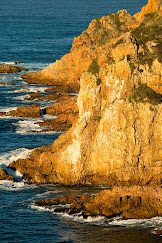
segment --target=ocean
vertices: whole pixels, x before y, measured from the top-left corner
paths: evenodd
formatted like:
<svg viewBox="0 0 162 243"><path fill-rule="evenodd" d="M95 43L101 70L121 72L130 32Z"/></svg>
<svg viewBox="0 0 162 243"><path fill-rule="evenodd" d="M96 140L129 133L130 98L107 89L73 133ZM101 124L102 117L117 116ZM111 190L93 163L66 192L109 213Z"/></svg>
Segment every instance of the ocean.
<svg viewBox="0 0 162 243"><path fill-rule="evenodd" d="M89 217L86 221L82 218L69 216L65 214L55 214L52 209L33 206L36 200L68 195L94 194L105 188L101 186L75 186L71 187L60 185L25 185L21 178L21 176L17 171L16 176L20 182L0 181L0 243L39 242L109 242L113 243L150 242L161 242L161 237L156 235L152 232L154 228L162 226L162 218L155 218L147 220L123 220L119 218L109 219ZM51 63L59 59L65 54L70 51L74 37L80 35L88 26L92 19L104 16L116 12L121 9L125 9L132 15L140 10L147 2L147 0L116 0L112 1L106 0L81 0L45 0L0 0L0 64L15 64L15 62L31 71L40 71ZM19 158L25 158L32 149L45 145L52 144L58 137L61 133L56 132L46 133L40 133L41 129L35 122L49 118L45 116L41 118L0 117L0 166L4 168L11 162ZM29 101L24 99L31 93L36 92L44 93L47 87L40 85L28 85L21 77L24 72L16 74L0 74L0 82L7 85L0 85L0 111L9 111L21 106L37 103L41 104L42 108L51 105L52 101ZM16 85L9 85L12 81Z"/></svg>

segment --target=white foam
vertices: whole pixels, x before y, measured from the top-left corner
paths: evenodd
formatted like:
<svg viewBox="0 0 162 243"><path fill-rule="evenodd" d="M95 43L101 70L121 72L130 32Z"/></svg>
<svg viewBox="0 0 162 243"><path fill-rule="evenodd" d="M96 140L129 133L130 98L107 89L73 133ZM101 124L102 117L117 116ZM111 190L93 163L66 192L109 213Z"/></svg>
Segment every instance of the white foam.
<svg viewBox="0 0 162 243"><path fill-rule="evenodd" d="M82 212L71 215L70 215L67 213L60 213L54 212L54 209L58 207L57 206L53 207L47 207L31 205L33 206L31 207L40 211L49 211L55 214L59 215L63 217L72 219L72 220L83 223L89 223L97 225L111 226L131 227L149 228L160 229L162 226L162 217L156 217L149 219L131 219L125 220L118 216L114 218L108 219L106 217L102 216L95 216L97 217L88 216L88 218L87 219L83 218L82 213ZM61 206L60 204L59 208ZM65 205L62 206L65 207Z"/></svg>
<svg viewBox="0 0 162 243"><path fill-rule="evenodd" d="M43 115L43 119L48 120L56 119L58 116L54 116L47 114L45 115Z"/></svg>
<svg viewBox="0 0 162 243"><path fill-rule="evenodd" d="M27 185L27 184L25 185L23 181L19 182L15 182L4 180L0 180L0 188L1 190L10 191L19 191L21 190L35 188L36 186L34 185Z"/></svg>
<svg viewBox="0 0 162 243"><path fill-rule="evenodd" d="M152 230L151 233L155 234L156 236L157 234L162 237L162 234L159 234L155 232L159 230L162 231L162 225L161 227L157 227Z"/></svg>
<svg viewBox="0 0 162 243"><path fill-rule="evenodd" d="M43 118L25 118L23 121L22 118L23 117L16 117L16 119L20 119L22 120L20 120L15 121L17 122L11 123L16 127L15 132L21 134L36 134L41 132L41 134L61 134L64 132L52 131L46 131L46 127L40 127L38 123L37 125L37 122L41 122L45 120L43 116ZM53 119L56 117L51 117L49 118ZM48 118L49 119L48 115L46 118L46 119ZM4 118L3 116L2 118ZM8 119L8 116L7 117Z"/></svg>
<svg viewBox="0 0 162 243"><path fill-rule="evenodd" d="M19 158L24 159L28 157L30 152L32 151L32 149L20 148L19 149L13 150L0 154L0 166L4 165L7 166L12 162L18 160Z"/></svg>
<svg viewBox="0 0 162 243"><path fill-rule="evenodd" d="M41 119L34 119L30 118L30 119L21 120L16 123L13 124L16 126L16 133L22 134L26 134L31 133L41 132L44 128L41 128L38 123L37 125L36 122L40 122L43 120Z"/></svg>
<svg viewBox="0 0 162 243"><path fill-rule="evenodd" d="M24 159L28 157L29 156L29 152L33 151L28 149L23 148L19 148L19 149L14 150L4 153L0 154L0 167L7 171L7 173L11 175L18 181L22 181L22 174L18 171L14 171L11 169L6 167L10 164L10 163L17 160L21 158L22 159Z"/></svg>
<svg viewBox="0 0 162 243"><path fill-rule="evenodd" d="M102 220L106 218L103 216L98 216L94 217L88 216L88 218L86 219L83 218L83 216L79 216L81 217L77 218L81 221L90 223L97 222L101 221Z"/></svg>
<svg viewBox="0 0 162 243"><path fill-rule="evenodd" d="M23 80L21 77L17 76L15 76L14 79L19 80Z"/></svg>
<svg viewBox="0 0 162 243"><path fill-rule="evenodd" d="M32 205L31 203L30 208L38 211L43 211L54 212L54 209L52 208L40 206L37 206L33 204Z"/></svg>
<svg viewBox="0 0 162 243"><path fill-rule="evenodd" d="M0 62L0 64L12 65L16 65L15 62L9 61L3 61L5 62Z"/></svg>
<svg viewBox="0 0 162 243"><path fill-rule="evenodd" d="M44 92L46 92L44 91L48 88L44 86L44 87L33 86L31 87L30 88L29 92L37 93L38 92L42 92L40 93Z"/></svg>
<svg viewBox="0 0 162 243"><path fill-rule="evenodd" d="M56 190L54 191L49 191L39 194L36 195L37 197L42 198L48 196L52 194L52 195L58 193L62 191Z"/></svg>
<svg viewBox="0 0 162 243"><path fill-rule="evenodd" d="M30 96L27 94L25 95L18 96L13 98L15 100L19 100L23 101Z"/></svg>
<svg viewBox="0 0 162 243"><path fill-rule="evenodd" d="M1 76L1 80L6 80L6 76Z"/></svg>
<svg viewBox="0 0 162 243"><path fill-rule="evenodd" d="M151 227L162 226L162 217L156 217L149 219L133 219L123 220L123 219L119 217L117 218L113 218L115 219L110 222L109 221L109 225L117 226L132 227L139 226L144 227L148 228L146 227Z"/></svg>
<svg viewBox="0 0 162 243"><path fill-rule="evenodd" d="M26 86L26 87L21 89L9 91L6 93L19 93L24 92L25 93L26 92L31 93L35 93L40 92L41 93L46 92L44 91L48 88L46 87L39 87L35 86L37 87ZM16 76L15 79L18 79Z"/></svg>
<svg viewBox="0 0 162 243"><path fill-rule="evenodd" d="M9 111L16 110L18 108L16 107L7 107L3 108L5 107L0 107L0 112L11 112Z"/></svg>
<svg viewBox="0 0 162 243"><path fill-rule="evenodd" d="M19 89L8 91L6 92L8 93L24 93L29 92L29 89L27 88L21 88L23 89Z"/></svg>

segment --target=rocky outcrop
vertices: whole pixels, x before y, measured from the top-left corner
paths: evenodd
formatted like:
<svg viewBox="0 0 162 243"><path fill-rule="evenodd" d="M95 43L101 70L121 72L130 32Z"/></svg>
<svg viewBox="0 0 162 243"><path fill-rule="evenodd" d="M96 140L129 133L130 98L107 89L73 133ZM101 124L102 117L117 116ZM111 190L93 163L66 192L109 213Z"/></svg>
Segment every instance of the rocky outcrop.
<svg viewBox="0 0 162 243"><path fill-rule="evenodd" d="M43 122L39 122L35 123L37 124L41 127L45 127L45 129L43 129L43 132L52 131L60 132L67 131L77 119L78 118L78 114L76 112L76 114L69 113L67 114L60 114L57 118L48 120L44 120Z"/></svg>
<svg viewBox="0 0 162 243"><path fill-rule="evenodd" d="M42 94L38 93L33 93L29 95L30 96L24 99L26 100L41 100L39 101L44 100L62 100L67 99L69 98L69 94L67 93L60 92L58 93L59 92L51 94L45 95L43 96Z"/></svg>
<svg viewBox="0 0 162 243"><path fill-rule="evenodd" d="M22 67L15 66L4 64L6 65L0 65L0 73L15 73L23 71L27 71L28 70Z"/></svg>
<svg viewBox="0 0 162 243"><path fill-rule="evenodd" d="M159 11L148 15L140 25L137 19L129 15L126 11L122 10L117 13L99 19L93 20L88 29L75 39L70 53L66 55L59 61L51 65L37 75L44 79L48 74L54 85L55 82L76 83L80 82L80 90L77 101L79 112L79 118L69 130L66 134L61 135L51 146L44 147L33 151L28 159L24 160L21 159L10 164L22 173L29 175L31 183L50 183L73 184L87 183L113 185L160 185L162 180L162 151L161 142L162 111L161 98L162 91L160 41L161 30L160 32L161 15Z"/></svg>
<svg viewBox="0 0 162 243"><path fill-rule="evenodd" d="M15 181L14 177L10 175L8 175L8 174L5 170L0 167L0 180L6 180Z"/></svg>
<svg viewBox="0 0 162 243"><path fill-rule="evenodd" d="M60 114L70 114L70 113L74 114L78 114L79 110L78 111L77 101L77 97L75 96L71 97L70 96L67 100L63 100L59 102L55 103L49 107L46 107L46 113L50 115L56 116Z"/></svg>
<svg viewBox="0 0 162 243"><path fill-rule="evenodd" d="M157 11L160 13L162 9L162 1L160 0L148 0L148 4L142 8L140 12L136 13L134 16L140 23L143 22L144 19L147 14Z"/></svg>
<svg viewBox="0 0 162 243"><path fill-rule="evenodd" d="M94 196L83 195L79 197L70 196L61 198L50 199L37 201L34 205L41 206L48 206L50 207L56 205L65 205L65 206L58 207L54 209L54 212L61 213L67 213L71 215L76 215L83 216L83 218L87 218L89 216L104 216L110 218L114 217L119 216L124 219L146 219L158 216L162 216L162 188L143 187L139 187L135 186L130 188L126 187L116 187L111 190L104 190ZM68 204L70 204L70 208L66 206Z"/></svg>
<svg viewBox="0 0 162 243"><path fill-rule="evenodd" d="M80 88L80 87L79 83L78 85L76 84L72 85L74 84L66 85L61 84L63 85L52 86L54 87L45 90L45 92L49 92L53 93L54 92L65 92L78 93Z"/></svg>
<svg viewBox="0 0 162 243"><path fill-rule="evenodd" d="M24 117L39 117L41 116L40 109L40 105L34 104L31 105L22 107L19 107L15 110L14 110L7 112L0 112L0 115L3 116L9 116Z"/></svg>
<svg viewBox="0 0 162 243"><path fill-rule="evenodd" d="M78 97L74 96L73 97L69 97L68 99L55 103L49 107L46 107L45 109L45 113L54 116L58 116L54 119L46 120L43 122L36 123L38 124L42 127L47 127L43 130L46 131L59 131L57 132L67 131L77 119L78 117L78 107L76 102Z"/></svg>

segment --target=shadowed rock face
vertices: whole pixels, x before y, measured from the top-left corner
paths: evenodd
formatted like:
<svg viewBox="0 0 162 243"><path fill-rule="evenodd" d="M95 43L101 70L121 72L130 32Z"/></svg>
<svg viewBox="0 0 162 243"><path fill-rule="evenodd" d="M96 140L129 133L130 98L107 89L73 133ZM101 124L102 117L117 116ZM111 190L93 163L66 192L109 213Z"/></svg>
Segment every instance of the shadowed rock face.
<svg viewBox="0 0 162 243"><path fill-rule="evenodd" d="M0 65L0 73L15 73L23 71L27 71L28 70L22 67L7 65Z"/></svg>
<svg viewBox="0 0 162 243"><path fill-rule="evenodd" d="M85 218L89 216L105 216L111 218L116 216L120 216L125 219L130 219L132 218L137 219L141 219L150 218L158 216L162 216L162 190L160 187L156 189L149 187L130 187L132 188L124 187L117 187L110 190L106 190L102 191L95 196L89 196L83 195L79 197L70 196L66 197L51 199L36 201L35 205L39 206L43 206L66 205L63 207L57 208L53 211L60 213L65 212L71 215L79 214ZM66 206L68 204L70 204L70 208Z"/></svg>
<svg viewBox="0 0 162 243"><path fill-rule="evenodd" d="M80 83L80 90L77 101L79 112L79 118L66 134L61 135L52 145L37 149L32 152L30 158L13 162L11 165L21 172L29 175L31 183L54 183L73 184L88 183L114 185L160 185L162 178L162 166L161 129L162 113L161 96L162 92L160 44L160 33L161 13L159 8L154 13L145 15L142 24L134 17L130 16L127 12L123 10L111 15L94 20L90 24L88 29L75 39L70 53L66 55L60 60L46 68L40 73L31 74L39 81L44 82L47 76L52 80L53 84L57 82L74 83L74 80ZM149 6L153 2L149 0Z"/></svg>

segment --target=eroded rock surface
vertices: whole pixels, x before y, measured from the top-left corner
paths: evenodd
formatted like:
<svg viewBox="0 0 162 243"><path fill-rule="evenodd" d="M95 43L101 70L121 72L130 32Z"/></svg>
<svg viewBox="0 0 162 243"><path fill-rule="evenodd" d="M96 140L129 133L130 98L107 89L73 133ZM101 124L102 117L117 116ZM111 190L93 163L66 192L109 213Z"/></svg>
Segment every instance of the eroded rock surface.
<svg viewBox="0 0 162 243"><path fill-rule="evenodd" d="M13 176L9 175L8 174L7 172L0 167L0 180L6 180L15 181L15 178Z"/></svg>
<svg viewBox="0 0 162 243"><path fill-rule="evenodd" d="M0 73L15 73L23 71L27 71L28 70L22 67L15 66L4 64L6 65L0 65Z"/></svg>
<svg viewBox="0 0 162 243"><path fill-rule="evenodd" d="M59 213L65 212L71 215L77 214L86 218L89 216L105 216L109 218L119 216L125 219L146 219L158 216L162 216L162 188L143 187L139 187L135 186L130 188L126 187L116 187L111 190L104 190L94 196L88 196L84 195L77 197L71 196L53 199L41 200L36 202L35 205L40 206L44 206L65 205L64 207L57 208L53 211ZM66 204L70 204L70 208L66 206Z"/></svg>
<svg viewBox="0 0 162 243"><path fill-rule="evenodd" d="M41 116L40 109L40 105L34 104L30 105L21 107L19 107L15 110L14 110L7 112L0 112L0 115L3 116L9 116L24 117L39 117Z"/></svg>

